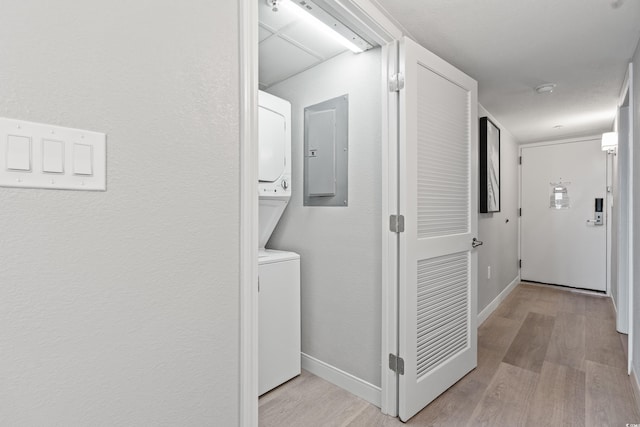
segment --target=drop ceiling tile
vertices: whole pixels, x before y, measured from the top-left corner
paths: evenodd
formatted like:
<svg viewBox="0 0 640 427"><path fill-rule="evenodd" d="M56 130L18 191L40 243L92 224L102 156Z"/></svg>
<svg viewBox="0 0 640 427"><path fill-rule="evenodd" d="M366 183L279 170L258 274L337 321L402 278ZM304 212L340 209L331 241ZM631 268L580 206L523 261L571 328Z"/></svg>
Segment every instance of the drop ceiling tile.
<svg viewBox="0 0 640 427"><path fill-rule="evenodd" d="M277 12L273 12L265 0L255 0L259 2L259 22L274 31L277 31L297 20L297 16L289 11L284 7L280 7Z"/></svg>
<svg viewBox="0 0 640 427"><path fill-rule="evenodd" d="M320 60L287 41L279 37L271 37L260 44L259 53L259 81L267 86L300 72L320 62Z"/></svg>
<svg viewBox="0 0 640 427"><path fill-rule="evenodd" d="M272 32L262 26L259 26L259 42L261 42L273 34Z"/></svg>
<svg viewBox="0 0 640 427"><path fill-rule="evenodd" d="M281 34L319 55L324 59L327 59L346 50L344 46L329 37L323 32L300 21L284 29Z"/></svg>

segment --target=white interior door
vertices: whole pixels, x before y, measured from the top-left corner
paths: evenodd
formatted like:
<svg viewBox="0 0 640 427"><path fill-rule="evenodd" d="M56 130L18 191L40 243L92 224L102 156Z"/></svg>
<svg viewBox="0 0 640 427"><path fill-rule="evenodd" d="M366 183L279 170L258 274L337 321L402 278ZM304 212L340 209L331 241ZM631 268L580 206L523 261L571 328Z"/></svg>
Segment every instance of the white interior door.
<svg viewBox="0 0 640 427"><path fill-rule="evenodd" d="M477 255L471 246L477 229L477 82L410 40L404 38L400 52L400 70L405 80L405 86L400 92L400 151L399 176L400 211L405 217L405 231L400 233L399 330L399 351L404 363L404 374L399 376L399 417L406 421L476 366L477 354L476 298L477 290Z"/></svg>
<svg viewBox="0 0 640 427"><path fill-rule="evenodd" d="M526 147L522 147L521 192L522 203L521 238L522 280L567 286L602 291L606 291L606 228L604 224L607 219L603 214L603 223L599 225L593 223L596 198L602 198L606 207L606 153L601 151L599 138L581 141ZM556 198L569 198L556 204ZM554 190L560 187L564 188L566 192Z"/></svg>

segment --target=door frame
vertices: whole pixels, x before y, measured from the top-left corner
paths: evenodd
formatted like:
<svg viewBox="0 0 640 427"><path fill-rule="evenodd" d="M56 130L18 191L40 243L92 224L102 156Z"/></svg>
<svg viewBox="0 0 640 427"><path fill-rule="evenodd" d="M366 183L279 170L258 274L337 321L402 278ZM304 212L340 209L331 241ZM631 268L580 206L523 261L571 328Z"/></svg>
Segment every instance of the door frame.
<svg viewBox="0 0 640 427"><path fill-rule="evenodd" d="M626 106L627 110L626 158L620 150L620 131L625 99L629 96L630 103L629 82L629 74L627 74L623 83L617 106L614 129L619 135L617 149L611 157L612 161L616 161L618 165L617 173L618 177L618 188L613 189L618 195L618 203L616 214L618 218L617 230L610 230L618 236L617 246L618 252L617 267L618 273L617 282L611 285L616 286L618 293L618 301L616 301L616 325L618 332L629 334L629 317L630 313L629 292L629 286L621 278L627 280L633 263L628 257L631 245L631 238L627 236L627 244L623 245L620 239L624 235L630 236L627 227L631 226L630 222L632 207L628 205L631 196L629 186L632 185L631 174L623 175L620 166L624 165L624 171L631 173L632 161L632 129L631 105ZM624 211L620 208L626 204L628 208ZM624 187L628 188L626 192L619 191Z"/></svg>
<svg viewBox="0 0 640 427"><path fill-rule="evenodd" d="M620 198L625 197L628 209L624 214L626 215L629 239L627 243L626 247L619 247L618 252L619 270L624 270L627 276L627 282L625 288L625 297L629 300L623 301L619 298L620 305L626 304L628 312L626 320L627 324L621 327L626 326L629 340L627 373L631 375L633 356L633 342L638 339L635 335L633 327L634 307L633 308L634 292L633 284L634 280L634 268L633 257L634 251L633 240L634 224L633 220L634 216L633 202L634 174L633 165L634 137L634 128L633 124L634 114L633 83L633 64L629 62L624 81L622 85L617 106L616 119L616 130L618 130L619 118L626 99L628 96L628 132L627 136L628 150L628 159L621 159L618 155L617 162L626 161L628 174L624 176L620 175L618 177L619 182L624 179L628 188L625 194L619 193ZM621 257L620 249L626 252L626 256ZM617 323L625 320L617 315ZM619 260L626 260L627 265L621 264ZM620 286L617 291L620 298Z"/></svg>
<svg viewBox="0 0 640 427"><path fill-rule="evenodd" d="M584 141L601 140L601 134L596 134L580 137L576 137L521 144L518 149L520 163L518 169L519 201L519 208L522 209L522 161L523 149L535 147L557 145L580 142ZM606 286L605 293L609 296L611 295L610 282L608 278L609 264L608 266L606 261L610 259L609 248L607 244L609 238L608 234L605 238L606 253L605 254L605 274ZM522 260L522 217L519 215L518 228L518 246L519 260ZM612 196L608 191L606 194L607 201L604 206L608 206L609 200ZM609 162L607 158L607 169ZM607 225L609 222L609 218L607 218ZM521 276L521 270L519 267L519 272ZM606 185L609 185L608 179Z"/></svg>
<svg viewBox="0 0 640 427"><path fill-rule="evenodd" d="M239 425L245 427L258 426L258 239L258 199L257 194L258 170L258 146L257 142L258 128L258 4L256 0L239 0L238 6L239 48L239 129L240 145L239 150L240 172L240 222L239 309L240 313L239 350L240 354L239 361Z"/></svg>
<svg viewBox="0 0 640 427"><path fill-rule="evenodd" d="M239 424L244 427L258 426L258 294L257 290L258 262L258 198L256 189L258 157L257 137L258 133L258 0L240 0L238 9L239 29L239 80L240 114L239 119L240 141L239 155L240 165L240 287L239 291L240 315L239 346L240 357L239 414ZM398 42L406 33L387 15L368 0L323 0L345 19L363 30L382 46L381 57L381 92L382 102L381 121L382 125L381 140L381 205L382 258L381 369L381 411L386 415L397 416L397 378L395 373L388 368L388 354L397 354L398 237L389 230L389 214L398 213L398 111L397 93L388 90L389 77L398 71Z"/></svg>

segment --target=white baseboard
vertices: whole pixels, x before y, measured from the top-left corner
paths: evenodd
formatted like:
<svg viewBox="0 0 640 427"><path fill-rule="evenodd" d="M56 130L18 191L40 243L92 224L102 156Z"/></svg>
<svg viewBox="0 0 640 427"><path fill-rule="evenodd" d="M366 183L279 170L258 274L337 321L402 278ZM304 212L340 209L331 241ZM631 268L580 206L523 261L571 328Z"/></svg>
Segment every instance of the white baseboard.
<svg viewBox="0 0 640 427"><path fill-rule="evenodd" d="M632 385L633 390L636 404L636 405L640 410L640 386L638 380L638 378L634 369L631 370L630 378Z"/></svg>
<svg viewBox="0 0 640 427"><path fill-rule="evenodd" d="M520 282L520 276L518 275L497 297L478 314L477 325L480 326L500 304L512 291Z"/></svg>
<svg viewBox="0 0 640 427"><path fill-rule="evenodd" d="M373 385L365 381L326 363L304 353L301 353L301 365L303 369L353 394L365 400L378 407L381 407L381 388Z"/></svg>

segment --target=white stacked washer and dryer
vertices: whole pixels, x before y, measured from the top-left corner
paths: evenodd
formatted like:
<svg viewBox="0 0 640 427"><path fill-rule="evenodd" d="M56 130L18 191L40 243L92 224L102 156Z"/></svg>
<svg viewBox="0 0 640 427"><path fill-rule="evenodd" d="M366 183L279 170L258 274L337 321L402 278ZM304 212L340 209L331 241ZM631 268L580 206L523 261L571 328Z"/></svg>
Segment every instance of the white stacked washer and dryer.
<svg viewBox="0 0 640 427"><path fill-rule="evenodd" d="M296 253L265 248L287 205L291 196L291 106L289 102L260 90L259 98L259 296L259 396L301 373L300 302L300 256Z"/></svg>

